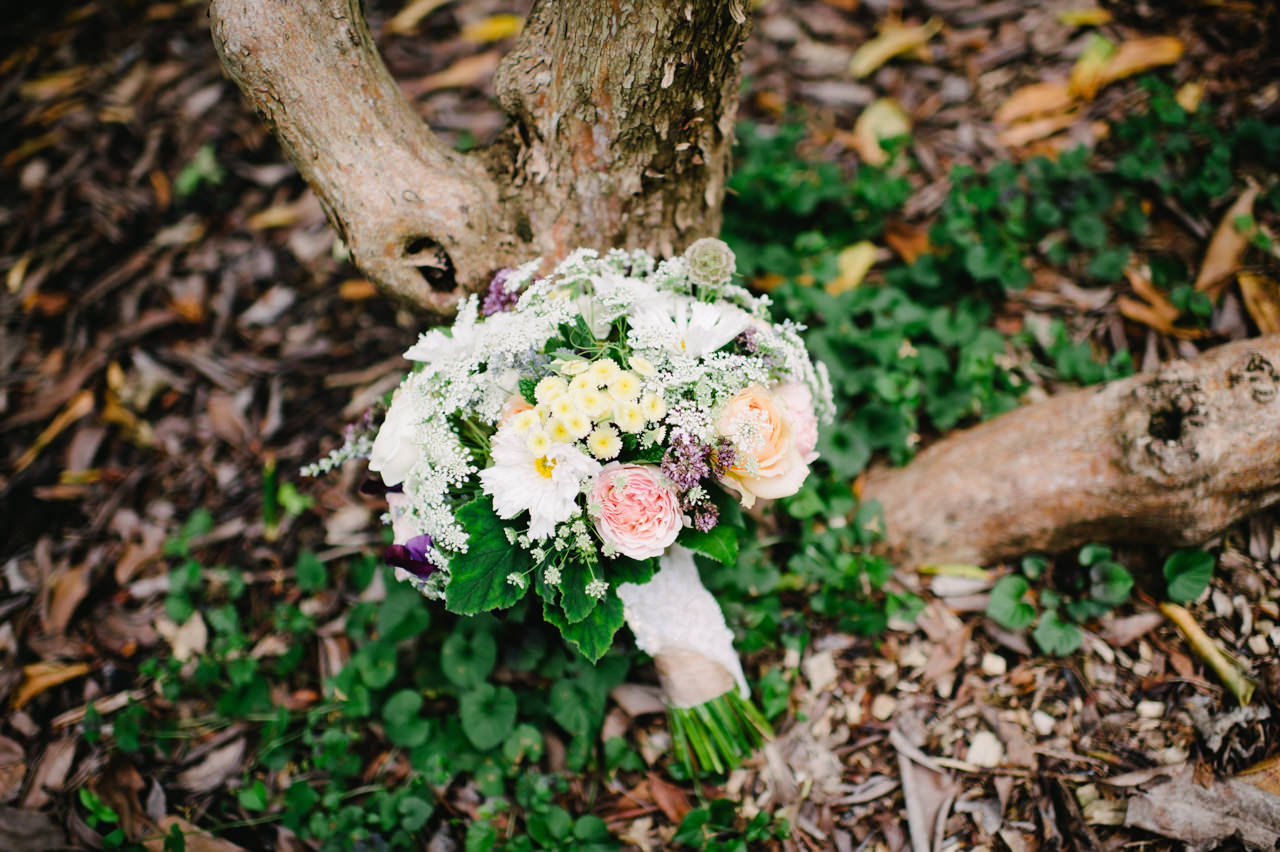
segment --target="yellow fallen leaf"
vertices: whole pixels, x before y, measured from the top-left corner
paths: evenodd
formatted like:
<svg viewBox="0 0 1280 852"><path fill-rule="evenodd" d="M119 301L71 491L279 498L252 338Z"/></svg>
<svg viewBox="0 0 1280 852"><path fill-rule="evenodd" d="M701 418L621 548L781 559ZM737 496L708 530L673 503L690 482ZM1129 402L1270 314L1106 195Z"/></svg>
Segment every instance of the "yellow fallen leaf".
<svg viewBox="0 0 1280 852"><path fill-rule="evenodd" d="M1185 49L1183 43L1175 37L1158 36L1133 40L1122 43L1109 60L1103 70L1101 86L1104 86L1114 81L1158 67L1175 63L1180 59Z"/></svg>
<svg viewBox="0 0 1280 852"><path fill-rule="evenodd" d="M1246 308L1261 332L1265 334L1280 333L1280 285L1268 276L1253 271L1241 271L1237 277Z"/></svg>
<svg viewBox="0 0 1280 852"><path fill-rule="evenodd" d="M1170 323L1177 318L1180 312L1164 294L1148 279L1144 273L1130 266L1125 268L1124 273L1135 293L1146 302L1161 316Z"/></svg>
<svg viewBox="0 0 1280 852"><path fill-rule="evenodd" d="M1016 124L998 135L997 140L1003 145L1010 148L1017 148L1050 135L1073 125L1079 117L1078 111L1034 119Z"/></svg>
<svg viewBox="0 0 1280 852"><path fill-rule="evenodd" d="M477 85L492 75L498 66L502 55L498 49L461 58L441 71L426 76L406 87L414 97L443 89L465 87Z"/></svg>
<svg viewBox="0 0 1280 852"><path fill-rule="evenodd" d="M41 662L22 667L24 679L16 691L12 700L14 709L18 709L43 692L67 681L87 674L91 668L85 663L74 663L68 664L53 662Z"/></svg>
<svg viewBox="0 0 1280 852"><path fill-rule="evenodd" d="M930 252L929 230L924 227L901 222L891 222L886 225L884 233L884 238L889 247L899 255L905 263L912 264L920 255Z"/></svg>
<svg viewBox="0 0 1280 852"><path fill-rule="evenodd" d="M246 223L251 230L265 230L286 227L296 224L301 218L302 212L302 204L294 203L277 204L262 210L250 216Z"/></svg>
<svg viewBox="0 0 1280 852"><path fill-rule="evenodd" d="M1280 797L1280 755L1276 755L1250 767L1237 775L1237 779L1244 781L1252 785Z"/></svg>
<svg viewBox="0 0 1280 852"><path fill-rule="evenodd" d="M1082 7L1076 9L1066 10L1058 14L1058 19L1061 23L1071 26L1099 26L1111 21L1112 17L1109 11L1098 7Z"/></svg>
<svg viewBox="0 0 1280 852"><path fill-rule="evenodd" d="M475 44L485 44L501 40L518 34L523 26L523 17L513 14L496 14L464 26L461 32L462 39Z"/></svg>
<svg viewBox="0 0 1280 852"><path fill-rule="evenodd" d="M1183 339L1197 339L1205 335L1205 331L1201 329L1187 329L1175 327L1170 319L1165 316L1161 310L1147 303L1125 296L1121 296L1116 299L1116 304L1121 314L1129 320L1143 324L1159 332Z"/></svg>
<svg viewBox="0 0 1280 852"><path fill-rule="evenodd" d="M1108 39L1095 35L1091 39L1073 67L1069 82L1069 90L1074 97L1085 100L1091 100L1106 81L1106 70L1112 58L1117 52L1116 45Z"/></svg>
<svg viewBox="0 0 1280 852"><path fill-rule="evenodd" d="M389 20L384 27L384 33L405 35L413 33L420 21L436 9L450 0L412 0L403 9Z"/></svg>
<svg viewBox="0 0 1280 852"><path fill-rule="evenodd" d="M838 276L826 285L826 290L834 296L858 287L876 261L877 247L869 241L862 241L844 248L837 257Z"/></svg>
<svg viewBox="0 0 1280 852"><path fill-rule="evenodd" d="M1194 285L1197 290L1208 293L1215 301L1221 293L1231 275L1239 269L1244 252L1248 245L1248 237L1235 227L1235 221L1241 217L1252 217L1253 204L1259 192L1258 186L1251 183L1225 213L1214 233L1206 252Z"/></svg>
<svg viewBox="0 0 1280 852"><path fill-rule="evenodd" d="M1203 98L1206 86L1204 80L1186 82L1179 88L1175 96L1175 100L1183 109L1189 113L1195 112Z"/></svg>
<svg viewBox="0 0 1280 852"><path fill-rule="evenodd" d="M52 441L68 426L94 410L94 396L91 390L81 390L37 437L31 446L22 455L14 465L14 474L21 472L34 461L48 444Z"/></svg>
<svg viewBox="0 0 1280 852"><path fill-rule="evenodd" d="M1065 111L1075 102L1071 95L1066 81L1046 81L1025 86L1013 93L1009 98L996 112L994 116L995 121L1006 124L1034 116Z"/></svg>
<svg viewBox="0 0 1280 852"><path fill-rule="evenodd" d="M893 98L881 98L871 103L859 116L854 125L854 145L860 156L865 162L875 166L885 165L890 155L880 146L880 140L909 134L911 130L911 120Z"/></svg>
<svg viewBox="0 0 1280 852"><path fill-rule="evenodd" d="M905 26L899 22L888 21L877 36L859 47L850 61L849 70L853 77L858 78L867 76L894 57L922 46L941 29L941 21L935 18L922 25L914 26Z"/></svg>

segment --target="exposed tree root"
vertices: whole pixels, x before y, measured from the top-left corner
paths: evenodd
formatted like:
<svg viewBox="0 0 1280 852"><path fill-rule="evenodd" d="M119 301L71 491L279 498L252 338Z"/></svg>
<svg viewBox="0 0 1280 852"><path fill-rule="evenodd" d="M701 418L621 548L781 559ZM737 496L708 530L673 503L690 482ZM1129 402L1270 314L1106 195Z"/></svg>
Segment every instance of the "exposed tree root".
<svg viewBox="0 0 1280 852"><path fill-rule="evenodd" d="M1156 371L1062 395L1017 410L942 440L902 469L876 468L865 479L863 498L878 500L884 510L887 549L904 567L937 562L989 563L1032 551L1057 552L1090 541L1147 541L1172 547L1195 544L1280 498L1280 334L1223 345L1192 361L1170 362Z"/></svg>

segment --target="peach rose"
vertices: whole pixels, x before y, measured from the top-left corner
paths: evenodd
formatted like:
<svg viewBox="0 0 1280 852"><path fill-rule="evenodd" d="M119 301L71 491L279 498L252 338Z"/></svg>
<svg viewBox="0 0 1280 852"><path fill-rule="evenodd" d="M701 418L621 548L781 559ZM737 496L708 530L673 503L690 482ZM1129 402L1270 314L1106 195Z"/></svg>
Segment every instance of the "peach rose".
<svg viewBox="0 0 1280 852"><path fill-rule="evenodd" d="M677 493L661 476L656 466L613 462L603 467L594 484L589 504L596 528L605 543L613 546L620 553L631 558L644 559L659 556L675 542L683 524Z"/></svg>
<svg viewBox="0 0 1280 852"><path fill-rule="evenodd" d="M743 506L751 507L757 498L774 499L796 494L808 473L808 465L797 444L794 428L785 405L760 384L753 384L734 396L724 407L716 423L717 433L734 441L736 460L721 480L723 484L740 492Z"/></svg>
<svg viewBox="0 0 1280 852"><path fill-rule="evenodd" d="M499 419L499 427L505 425L516 415L523 411L532 409L534 407L519 394L512 394L505 403Z"/></svg>
<svg viewBox="0 0 1280 852"><path fill-rule="evenodd" d="M791 422L796 448L808 465L819 456L814 452L818 438L818 421L814 411L812 393L806 384L799 382L787 382L773 389L775 397L780 400L785 407Z"/></svg>

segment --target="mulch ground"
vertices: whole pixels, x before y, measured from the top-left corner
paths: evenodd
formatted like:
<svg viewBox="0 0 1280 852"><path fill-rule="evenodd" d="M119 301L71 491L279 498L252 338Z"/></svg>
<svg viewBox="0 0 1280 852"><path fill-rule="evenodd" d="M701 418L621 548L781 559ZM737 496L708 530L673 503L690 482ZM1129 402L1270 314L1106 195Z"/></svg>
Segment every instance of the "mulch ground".
<svg viewBox="0 0 1280 852"><path fill-rule="evenodd" d="M0 36L0 443L0 803L0 821L34 819L80 846L92 840L72 806L72 792L91 778L115 777L136 801L155 782L189 813L199 813L199 796L168 787L185 757L126 766L75 734L85 703L138 689L138 662L167 649L155 627L167 574L162 545L197 506L211 511L216 525L202 544L220 560L278 578L300 548L358 551L376 542L374 510L354 493L354 474L300 486L319 503L268 545L261 524L261 478L272 464L287 478L337 444L342 428L395 383L420 321L382 300L344 256L316 201L217 65L200 3L88 3L27 4ZM1173 627L1151 609L1104 623L1077 656L1047 659L982 618L983 590L943 579L901 578L930 600L924 615L875 642L828 632L803 657L754 660L800 670L779 739L725 786L750 809L786 809L797 829L787 849L1170 849L1234 789L1226 780L1280 752L1275 702L1280 690L1280 536L1271 512L1226 533L1215 590L1192 611L1212 637L1249 666L1262 688L1242 712ZM887 2L764 2L747 51L743 116L770 123L794 116L811 124L810 149L853 162L849 133L862 107L891 95L915 120L912 154L921 166L907 213L920 223L938 208L953 163L985 165L1010 156L990 116L1019 85L1068 74L1088 35L1058 17L1079 4L932 0L900 9L908 23L937 16L944 28L922 53L855 81L846 71L855 49L879 30ZM489 77L511 38L485 44L472 25L524 7L490 0L459 0L391 33L387 24L399 6L371 2L370 18L389 66L434 128L451 143L482 143L502 127ZM1274 5L1258 3L1152 4L1112 4L1111 36L1175 35L1189 48L1174 76L1204 81L1224 120L1280 113L1280 58ZM671 833L671 791L647 780L596 802L622 836L646 849L663 848ZM1133 88L1121 84L1101 95L1060 139L1090 142L1094 121L1120 114L1133 103ZM1107 340L1105 321L1063 297L1055 309ZM1265 824L1245 811L1240 837ZM1132 817L1136 797L1147 798L1145 822ZM263 594L289 595L287 583L275 582Z"/></svg>

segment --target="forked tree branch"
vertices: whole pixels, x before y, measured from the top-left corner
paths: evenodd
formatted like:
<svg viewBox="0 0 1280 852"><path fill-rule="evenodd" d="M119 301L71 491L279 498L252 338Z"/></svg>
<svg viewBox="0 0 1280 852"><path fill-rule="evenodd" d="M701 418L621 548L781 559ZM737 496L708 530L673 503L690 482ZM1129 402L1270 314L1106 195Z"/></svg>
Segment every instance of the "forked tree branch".
<svg viewBox="0 0 1280 852"><path fill-rule="evenodd" d="M448 314L463 291L480 289L498 268L541 257L550 264L578 246L648 248L665 256L718 229L737 101L741 48L748 29L742 0L673 3L668 0L538 0L516 48L500 67L495 83L514 123L490 148L465 156L444 145L417 116L377 54L358 0L211 0L213 38L224 66L322 200L360 268L383 290L433 313Z"/></svg>
<svg viewBox="0 0 1280 852"><path fill-rule="evenodd" d="M903 469L878 468L868 475L862 494L883 506L888 551L905 567L937 562L991 563L1028 552L1054 553L1091 541L1149 542L1172 547L1197 544L1239 520L1280 500L1280 334L1223 345L1191 361L1170 362L1154 372L1056 396L941 440Z"/></svg>

